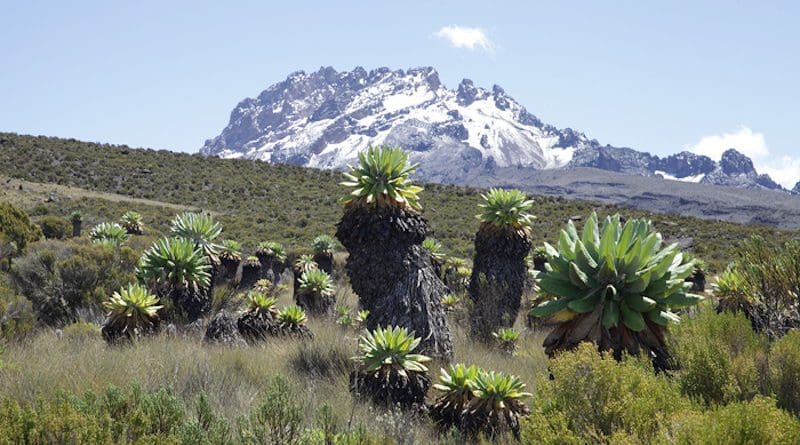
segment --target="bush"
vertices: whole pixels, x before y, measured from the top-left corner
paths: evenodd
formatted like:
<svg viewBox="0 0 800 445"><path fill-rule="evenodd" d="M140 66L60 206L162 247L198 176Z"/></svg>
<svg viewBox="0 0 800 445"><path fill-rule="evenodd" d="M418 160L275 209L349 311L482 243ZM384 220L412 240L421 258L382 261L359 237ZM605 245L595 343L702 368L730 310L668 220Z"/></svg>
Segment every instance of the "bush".
<svg viewBox="0 0 800 445"><path fill-rule="evenodd" d="M35 319L35 315L30 302L9 288L6 282L6 276L0 273L0 338L21 338L32 330Z"/></svg>
<svg viewBox="0 0 800 445"><path fill-rule="evenodd" d="M13 243L14 249L16 254L22 253L26 247L28 243L41 239L42 235L41 230L31 222L27 214L23 211L6 202L0 202L0 236L0 242L8 242Z"/></svg>
<svg viewBox="0 0 800 445"><path fill-rule="evenodd" d="M39 220L39 226L43 235L47 239L66 239L72 232L72 224L68 221L66 219L55 216L45 216Z"/></svg>
<svg viewBox="0 0 800 445"><path fill-rule="evenodd" d="M50 325L58 325L75 320L78 308L87 307L100 312L100 304L119 288L134 281L133 272L138 261L138 255L128 247L116 249L84 242L48 240L35 245L22 257L17 260L11 274L12 282L18 291L31 302L39 320Z"/></svg>
<svg viewBox="0 0 800 445"><path fill-rule="evenodd" d="M552 382L542 379L538 384L531 416L522 425L523 443L570 443L607 442L612 435L627 435L642 443L652 442L673 415L691 407L691 401L681 397L677 386L663 374L655 375L653 367L646 358L625 357L618 363L610 354L600 354L592 344L584 343L576 351L563 353L551 361Z"/></svg>
<svg viewBox="0 0 800 445"><path fill-rule="evenodd" d="M765 336L755 333L752 329L750 323L743 314L722 313L718 314L706 306L693 318L689 318L679 325L673 327L669 340L676 364L678 381L684 394L700 399L707 404L749 400L757 394L765 392L767 387L766 377L768 344Z"/></svg>
<svg viewBox="0 0 800 445"><path fill-rule="evenodd" d="M772 391L777 396L777 406L800 415L800 332L792 331L773 345L770 355L770 378Z"/></svg>
<svg viewBox="0 0 800 445"><path fill-rule="evenodd" d="M676 415L670 427L664 431L663 440L670 443L681 444L783 444L800 443L800 422L790 414L776 407L774 400L760 396L748 402L738 402L703 413L688 414L684 413Z"/></svg>
<svg viewBox="0 0 800 445"><path fill-rule="evenodd" d="M293 392L285 378L278 376L273 379L265 392L263 400L255 409L247 419L240 419L239 425L241 441L246 444L260 444L291 445L300 443L304 413L304 408L302 404Z"/></svg>

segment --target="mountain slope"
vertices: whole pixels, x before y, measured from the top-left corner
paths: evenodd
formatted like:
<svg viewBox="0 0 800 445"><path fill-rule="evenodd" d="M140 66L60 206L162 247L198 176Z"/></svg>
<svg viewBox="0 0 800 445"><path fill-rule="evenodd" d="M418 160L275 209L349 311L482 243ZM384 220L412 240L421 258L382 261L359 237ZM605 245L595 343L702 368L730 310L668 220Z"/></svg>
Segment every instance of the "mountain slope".
<svg viewBox="0 0 800 445"><path fill-rule="evenodd" d="M490 91L476 86L465 78L454 91L444 87L434 69L429 67L404 70L376 69L369 72L360 67L348 72L338 72L329 66L312 73L297 71L252 99L241 101L232 112L229 123L219 136L206 141L200 152L208 156L251 159L329 169L340 169L356 160L357 153L370 145L386 144L399 145L410 151L412 160L421 164L419 174L426 180L449 183L463 183L476 168L488 172L497 167L521 167L538 170L571 167L585 167L692 182L748 188L783 190L766 175L758 175L749 159L731 149L718 164L707 157L685 152L663 158L629 148L604 146L569 128L561 129L545 124L496 85Z"/></svg>

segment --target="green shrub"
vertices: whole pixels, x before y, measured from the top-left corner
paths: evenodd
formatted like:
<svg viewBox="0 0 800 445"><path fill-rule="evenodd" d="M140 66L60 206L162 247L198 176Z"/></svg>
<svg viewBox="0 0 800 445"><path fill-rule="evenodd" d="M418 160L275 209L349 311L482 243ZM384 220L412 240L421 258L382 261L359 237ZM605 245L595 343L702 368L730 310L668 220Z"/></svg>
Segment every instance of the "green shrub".
<svg viewBox="0 0 800 445"><path fill-rule="evenodd" d="M31 222L27 214L23 211L6 202L0 202L0 233L5 241L12 243L16 254L21 253L26 247L28 243L36 241L42 238L41 230Z"/></svg>
<svg viewBox="0 0 800 445"><path fill-rule="evenodd" d="M708 404L747 400L766 390L765 372L767 365L767 338L753 331L749 321L741 314L724 313L718 314L706 306L693 318L689 318L672 329L669 339L670 347L674 354L677 369L677 378L684 394L698 398Z"/></svg>
<svg viewBox="0 0 800 445"><path fill-rule="evenodd" d="M702 413L680 413L675 416L669 428L665 430L662 438L664 442L679 444L793 444L800 443L800 421L787 412L781 410L775 406L774 400L760 396L748 402L737 402Z"/></svg>
<svg viewBox="0 0 800 445"><path fill-rule="evenodd" d="M770 374L771 388L777 399L777 406L800 415L800 331L791 331L774 344L770 354Z"/></svg>
<svg viewBox="0 0 800 445"><path fill-rule="evenodd" d="M47 239L64 239L72 234L72 224L68 221L66 219L55 216L45 216L40 219L39 226L43 235Z"/></svg>
<svg viewBox="0 0 800 445"><path fill-rule="evenodd" d="M242 443L249 444L291 445L300 443L304 413L304 407L290 387L288 381L279 375L271 381L264 395L263 399L247 419L239 419L239 433Z"/></svg>
<svg viewBox="0 0 800 445"><path fill-rule="evenodd" d="M619 363L609 354L598 352L595 346L584 342L576 351L563 353L551 361L552 382L541 378L537 388L531 415L522 425L522 435L525 443L555 442L562 443L557 439L563 435L566 443L606 442L612 435L623 433L632 437L643 443L651 442L674 414L691 407L691 402L681 396L677 387L665 374L655 375L652 365L644 358L625 357Z"/></svg>
<svg viewBox="0 0 800 445"><path fill-rule="evenodd" d="M19 338L24 336L32 330L35 319L35 315L30 302L22 296L13 291L8 285L5 274L0 273L0 338Z"/></svg>

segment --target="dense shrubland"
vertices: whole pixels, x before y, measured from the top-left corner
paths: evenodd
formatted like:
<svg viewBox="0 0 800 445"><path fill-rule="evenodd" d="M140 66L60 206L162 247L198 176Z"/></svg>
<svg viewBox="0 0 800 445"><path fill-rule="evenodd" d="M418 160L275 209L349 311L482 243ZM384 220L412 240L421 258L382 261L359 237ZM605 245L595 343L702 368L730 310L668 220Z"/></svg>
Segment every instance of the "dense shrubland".
<svg viewBox="0 0 800 445"><path fill-rule="evenodd" d="M287 238L251 225L245 237L234 237L225 222L238 217L224 211L190 212L140 205L134 212L116 202L99 210L57 201L51 206L25 206L33 216L7 203L0 208L9 224L0 228L8 247L0 276L0 443L290 443L351 444L392 443L797 443L800 439L800 338L796 331L799 275L797 242L777 243L789 234L754 239L724 249L735 262L702 301L694 280L706 247L695 240L694 257L665 242L654 224L642 219L599 216L587 210L582 231L569 221L537 235L546 225L531 218L556 207L557 200L528 200L524 193L492 191L484 197L481 224L468 217L477 248L462 247L474 238L432 240L420 205L429 196L409 181L412 171L401 151L380 149L365 154L344 185L352 190L336 233L342 247L331 237L333 218L324 231ZM477 213L478 195L462 195L470 214ZM64 152L62 166L80 160ZM109 147L125 157L142 153ZM83 236L74 236L76 220L83 224ZM453 255L474 251L473 262ZM445 187L430 195L450 199ZM439 207L424 214L442 218ZM544 237L552 243L532 250ZM492 247L508 249L498 257Z"/></svg>

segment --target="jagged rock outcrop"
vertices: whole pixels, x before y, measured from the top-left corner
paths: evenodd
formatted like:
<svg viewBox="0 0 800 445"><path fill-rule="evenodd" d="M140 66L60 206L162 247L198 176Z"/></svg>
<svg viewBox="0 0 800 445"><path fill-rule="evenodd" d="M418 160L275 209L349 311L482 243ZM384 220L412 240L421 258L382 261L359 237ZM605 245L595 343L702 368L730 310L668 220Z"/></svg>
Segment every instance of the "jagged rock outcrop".
<svg viewBox="0 0 800 445"><path fill-rule="evenodd" d="M232 111L229 122L220 135L206 141L200 152L210 156L252 159L322 168L341 169L356 161L358 152L371 145L385 144L399 145L411 152L410 160L421 164L417 172L417 178L434 182L461 183L477 174L492 176L497 168L516 167L531 169L546 169L592 167L611 171L683 181L749 188L783 189L769 177L755 172L750 159L738 152L728 152L719 163L705 156L684 152L663 158L631 148L603 145L570 128L560 129L542 122L495 84L489 91L465 78L454 90L446 89L432 67L394 70L384 67L368 71L360 66L351 71L339 72L329 66L310 73L299 71L271 86L256 97L243 100Z"/></svg>

